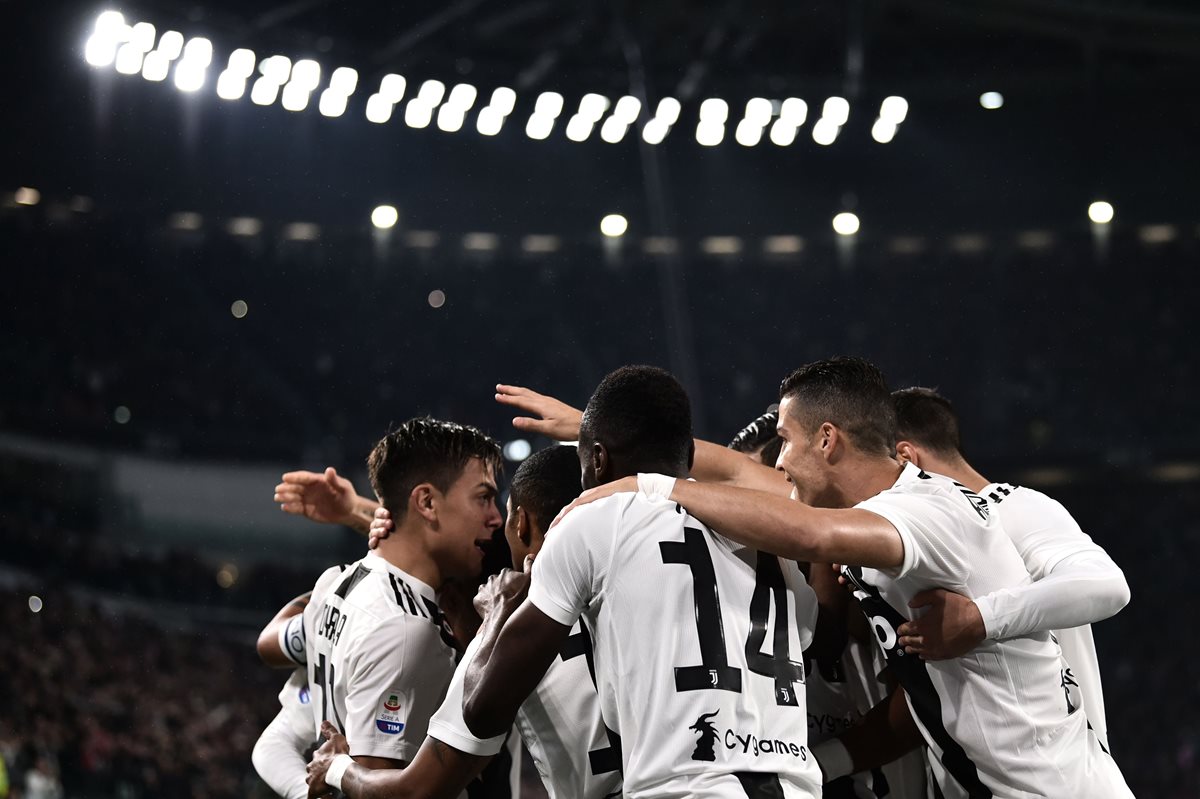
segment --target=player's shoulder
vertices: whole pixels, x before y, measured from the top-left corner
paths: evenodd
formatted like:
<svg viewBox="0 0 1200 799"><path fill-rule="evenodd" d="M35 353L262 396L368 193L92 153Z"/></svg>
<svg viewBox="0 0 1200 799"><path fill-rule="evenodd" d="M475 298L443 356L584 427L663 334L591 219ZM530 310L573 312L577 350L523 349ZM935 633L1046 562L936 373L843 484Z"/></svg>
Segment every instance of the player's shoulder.
<svg viewBox="0 0 1200 799"><path fill-rule="evenodd" d="M343 564L329 567L319 576L313 587L311 599L311 603L317 603L321 601L333 590L333 586L349 567Z"/></svg>

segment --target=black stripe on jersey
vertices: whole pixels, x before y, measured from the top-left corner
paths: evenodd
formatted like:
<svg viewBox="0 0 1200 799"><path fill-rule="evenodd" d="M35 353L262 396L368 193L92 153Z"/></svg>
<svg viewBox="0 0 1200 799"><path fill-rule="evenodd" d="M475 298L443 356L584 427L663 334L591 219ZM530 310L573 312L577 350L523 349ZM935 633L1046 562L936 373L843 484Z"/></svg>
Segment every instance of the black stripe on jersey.
<svg viewBox="0 0 1200 799"><path fill-rule="evenodd" d="M623 772L621 737L604 723L607 740L610 744L607 748L589 751L589 765L593 776L613 772ZM583 655L595 690L596 684L593 643L587 627L580 618L580 632L570 635L563 643L560 649L560 657L564 662Z"/></svg>
<svg viewBox="0 0 1200 799"><path fill-rule="evenodd" d="M941 699L929 675L927 663L916 656L907 655L899 644L896 631L907 619L884 600L878 589L864 580L861 567L843 566L842 572L849 580L864 613L874 629L886 656L888 665L906 693L916 715L942 751L941 760L947 771L962 787L971 799L990 799L993 795L989 788L980 780L977 768L958 742L953 739L943 725L941 711ZM881 624L891 625L886 631Z"/></svg>
<svg viewBox="0 0 1200 799"><path fill-rule="evenodd" d="M346 598L350 591L370 573L370 570L360 563L348 577L344 577L334 592L334 595L342 599Z"/></svg>
<svg viewBox="0 0 1200 799"><path fill-rule="evenodd" d="M1012 494L1019 486L1008 484L997 484L995 490L988 493L988 499L992 502L998 504L1006 497Z"/></svg>
<svg viewBox="0 0 1200 799"><path fill-rule="evenodd" d="M777 774L752 772L734 772L734 776L738 779L747 796L751 799L785 799L783 789Z"/></svg>

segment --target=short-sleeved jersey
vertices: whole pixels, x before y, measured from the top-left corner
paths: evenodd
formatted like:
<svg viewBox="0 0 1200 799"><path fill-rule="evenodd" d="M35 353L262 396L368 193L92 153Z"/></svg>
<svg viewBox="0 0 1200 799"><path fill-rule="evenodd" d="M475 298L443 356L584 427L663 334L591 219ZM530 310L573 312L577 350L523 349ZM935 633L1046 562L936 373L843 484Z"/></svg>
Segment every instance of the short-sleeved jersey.
<svg viewBox="0 0 1200 799"><path fill-rule="evenodd" d="M1105 552L1082 529L1062 504L1038 491L1005 483L991 483L981 491L1016 547L1033 579L1040 580L1066 557L1085 552ZM1091 625L1084 625L1079 627L1053 631L1070 669L1063 677L1077 682L1085 715L1107 748L1107 725L1098 660Z"/></svg>
<svg viewBox="0 0 1200 799"><path fill-rule="evenodd" d="M302 737L311 742L316 742L319 738L318 728L313 726L313 716L311 710L311 693L308 686L305 669L296 669L285 683L279 695L283 715L286 717L288 725L298 738Z"/></svg>
<svg viewBox="0 0 1200 799"><path fill-rule="evenodd" d="M372 756L411 761L426 736L428 721L443 699L455 667L453 640L432 588L384 560L374 552L344 569L331 568L318 580L305 613L306 650L313 717L319 729L321 720L328 720L347 737L351 755Z"/></svg>
<svg viewBox="0 0 1200 799"><path fill-rule="evenodd" d="M1048 632L1000 642L987 641L965 657L930 663L904 653L897 640L896 628L915 613L907 604L914 595L928 588L944 588L972 598L1003 588L1027 584L1031 579L1019 554L983 499L949 478L930 474L908 464L893 487L856 506L883 516L896 528L904 544L904 564L892 571L853 567L844 569L886 655L890 667L904 689L913 717L943 770L943 792L955 796L1128 797L1132 795L1111 758L1104 752L1072 694L1059 648Z"/></svg>
<svg viewBox="0 0 1200 799"><path fill-rule="evenodd" d="M620 796L622 784L619 740L602 722L591 666L593 659L591 640L585 628L577 623L559 655L552 663L540 683L519 709L515 724L551 799L603 799ZM463 694L465 674L478 648L478 638L468 648L454 675L445 700L430 722L428 735L465 752L479 756L495 755L503 747L505 735L482 740L471 733L463 718Z"/></svg>
<svg viewBox="0 0 1200 799"><path fill-rule="evenodd" d="M621 736L625 792L628 797L820 796L820 771L808 748L802 651L810 642L816 618L816 599L795 564L739 545L711 531L673 502L634 493L620 493L576 509L551 533L533 568L529 601L553 620L568 626L582 619L593 638L597 687L603 720Z"/></svg>

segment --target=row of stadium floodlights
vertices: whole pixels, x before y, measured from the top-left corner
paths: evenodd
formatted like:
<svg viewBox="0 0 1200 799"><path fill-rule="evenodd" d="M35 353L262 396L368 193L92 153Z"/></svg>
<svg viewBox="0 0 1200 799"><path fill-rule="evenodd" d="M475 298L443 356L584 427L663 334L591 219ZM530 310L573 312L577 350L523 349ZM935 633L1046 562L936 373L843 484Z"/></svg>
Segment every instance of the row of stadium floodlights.
<svg viewBox="0 0 1200 799"><path fill-rule="evenodd" d="M154 25L144 21L128 24L120 11L101 12L83 50L88 64L160 83L171 77L178 90L193 94L205 88L214 58L212 41L202 37L187 39L178 31L168 30L159 35ZM278 101L288 112L304 112L319 89L317 109L325 117L341 117L358 87L358 71L346 66L333 69L324 83L322 66L312 59L293 60L278 53L260 60L251 49L235 49L215 82L217 96L225 100L239 100L247 94L256 105L269 106ZM808 104L797 96L779 100L756 97L745 103L744 114L734 128L734 140L746 147L757 146L766 137L781 148L792 145L809 116ZM404 105L403 122L417 130L434 124L449 134L461 130L480 93L474 85L460 82L449 89L438 79L425 80ZM624 95L614 102L599 93L587 93L581 98L577 109L567 120L564 131L569 140L584 143L598 126L601 140L614 144L622 141L644 112L640 98ZM376 91L365 102L365 117L373 123L386 124L407 95L408 81L401 74L384 74ZM711 97L700 104L695 134L698 144L715 147L725 140L727 124L731 124L729 102ZM497 87L475 116L476 131L485 136L497 136L516 107L517 95L510 87ZM524 129L528 138L547 140L564 111L564 97L555 91L540 92ZM844 97L827 97L811 130L812 139L819 145L832 145L849 118L850 104ZM641 127L641 135L648 144L661 144L679 121L683 106L676 98L663 97ZM909 112L906 99L891 95L883 100L871 131L876 142L891 143Z"/></svg>

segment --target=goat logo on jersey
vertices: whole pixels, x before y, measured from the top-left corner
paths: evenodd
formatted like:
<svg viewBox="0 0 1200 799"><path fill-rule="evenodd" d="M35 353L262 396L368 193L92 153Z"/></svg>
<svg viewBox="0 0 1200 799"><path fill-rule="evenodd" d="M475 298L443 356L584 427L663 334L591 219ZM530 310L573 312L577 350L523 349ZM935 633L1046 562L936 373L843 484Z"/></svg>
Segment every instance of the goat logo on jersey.
<svg viewBox="0 0 1200 799"><path fill-rule="evenodd" d="M702 714L689 729L699 733L700 737L692 754L691 758L696 761L715 761L714 747L718 738L718 734L710 719L718 714L720 710L710 713Z"/></svg>

